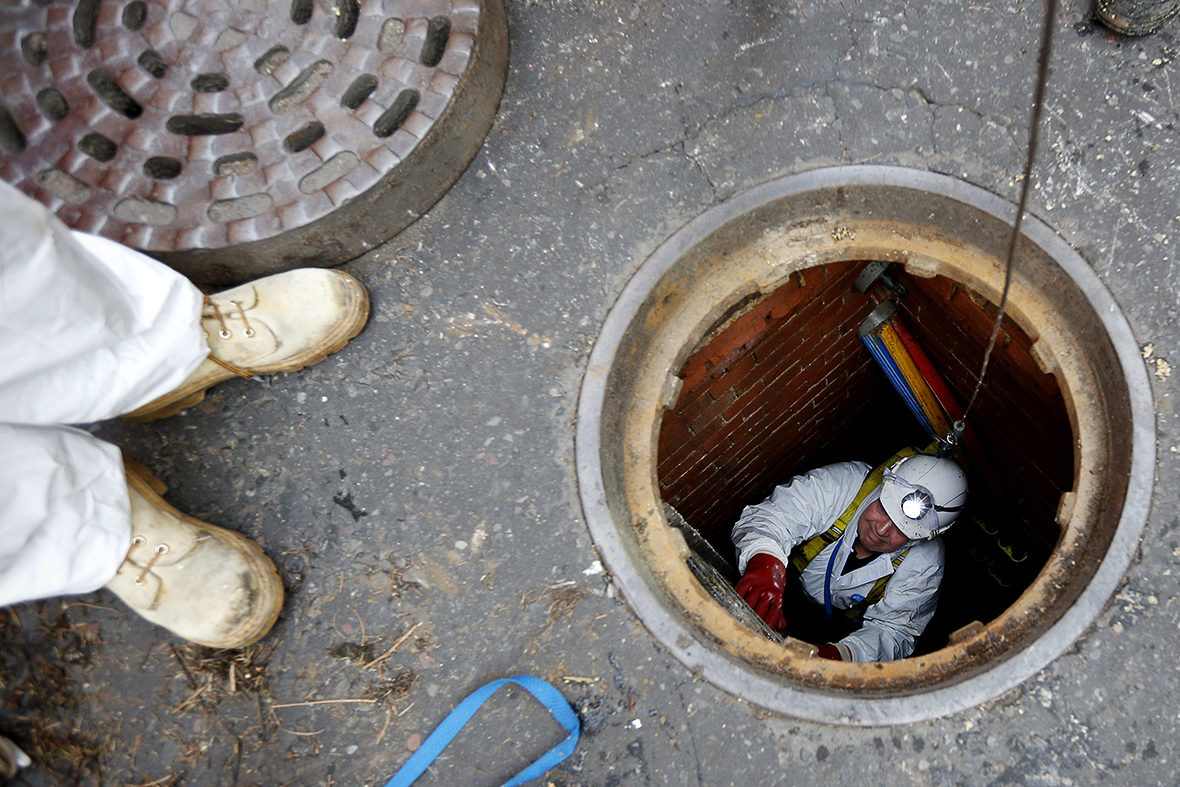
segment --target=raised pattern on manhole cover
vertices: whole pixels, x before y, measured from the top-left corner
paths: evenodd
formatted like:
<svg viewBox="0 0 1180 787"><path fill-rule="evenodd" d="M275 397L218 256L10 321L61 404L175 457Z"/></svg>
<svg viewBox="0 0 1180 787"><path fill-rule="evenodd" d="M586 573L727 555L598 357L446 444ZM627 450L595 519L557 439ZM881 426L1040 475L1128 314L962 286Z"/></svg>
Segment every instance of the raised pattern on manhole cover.
<svg viewBox="0 0 1180 787"><path fill-rule="evenodd" d="M489 3L476 0L184 0L167 4L158 0L77 0L24 0L4 8L0 44L0 176L49 205L68 225L152 252L215 249L267 239L316 222L375 186L413 153L446 113L473 62ZM441 192L421 204L400 206L398 213L423 212ZM464 159L442 189L461 172Z"/></svg>

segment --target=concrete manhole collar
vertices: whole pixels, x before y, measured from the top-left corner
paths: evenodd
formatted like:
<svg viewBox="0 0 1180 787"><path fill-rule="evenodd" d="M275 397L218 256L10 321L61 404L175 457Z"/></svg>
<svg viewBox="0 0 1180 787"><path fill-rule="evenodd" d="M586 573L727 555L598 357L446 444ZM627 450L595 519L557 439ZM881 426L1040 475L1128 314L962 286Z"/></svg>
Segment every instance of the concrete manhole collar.
<svg viewBox="0 0 1180 787"><path fill-rule="evenodd" d="M1015 206L987 191L947 176L895 167L851 166L815 170L769 182L736 197L695 219L664 242L638 270L615 303L591 355L579 399L576 447L580 494L592 536L625 599L653 634L681 660L721 688L775 712L820 722L865 725L914 722L956 712L1000 695L1047 665L1075 641L1100 613L1131 561L1147 518L1153 477L1154 427L1149 384L1134 338L1118 307L1085 261L1046 224L1027 218L1007 314L1031 343L1031 356L1046 379L1055 380L1072 435L1072 487L1067 481L1053 515L1057 543L1024 592L998 616L950 638L950 644L907 660L864 665L829 662L767 640L742 625L716 604L687 568L685 541L665 517L657 466L662 417L678 401L686 362L736 313L776 292L787 282L858 260L894 260L914 279L951 281L981 303L997 303L1003 282L1003 262Z"/></svg>
<svg viewBox="0 0 1180 787"><path fill-rule="evenodd" d="M502 0L391 0L362 4L354 0L131 0L22 0L4 7L0 44L0 176L51 207L70 227L111 238L159 257L200 283L228 283L300 265L338 265L387 240L427 210L451 185L478 150L492 122L507 74L508 39Z"/></svg>

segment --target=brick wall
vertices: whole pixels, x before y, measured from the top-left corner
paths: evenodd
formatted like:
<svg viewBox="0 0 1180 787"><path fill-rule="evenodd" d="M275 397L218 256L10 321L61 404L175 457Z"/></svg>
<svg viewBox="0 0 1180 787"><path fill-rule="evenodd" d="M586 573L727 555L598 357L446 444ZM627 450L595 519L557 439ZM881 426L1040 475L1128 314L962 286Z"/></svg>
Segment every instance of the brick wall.
<svg viewBox="0 0 1180 787"><path fill-rule="evenodd" d="M855 332L884 294L881 288L866 296L850 286L864 263L829 264L802 272L726 326L689 360L682 374L684 385L676 405L665 413L660 434L658 473L663 497L724 554L732 554L728 533L743 506L760 500L791 475L829 462L853 459L878 463L905 444L924 444L926 438ZM972 420L986 446L1004 462L996 462L1036 541L1050 544L1057 539L1053 516L1060 493L1072 485L1072 437L1055 381L1035 368L1024 334L1007 321ZM982 305L947 279L918 280L899 275L913 294L899 304L905 320L963 404L969 397L994 317L993 307Z"/></svg>
<svg viewBox="0 0 1180 787"><path fill-rule="evenodd" d="M1009 509L1044 554L1051 550L1060 532L1054 521L1061 494L1073 487L1073 434L1055 377L1041 372L1030 354L1031 339L1010 320L1005 318L974 411L970 417L995 466ZM996 307L946 278L922 279L899 275L912 294L898 304L903 317L964 407L971 396L996 314Z"/></svg>

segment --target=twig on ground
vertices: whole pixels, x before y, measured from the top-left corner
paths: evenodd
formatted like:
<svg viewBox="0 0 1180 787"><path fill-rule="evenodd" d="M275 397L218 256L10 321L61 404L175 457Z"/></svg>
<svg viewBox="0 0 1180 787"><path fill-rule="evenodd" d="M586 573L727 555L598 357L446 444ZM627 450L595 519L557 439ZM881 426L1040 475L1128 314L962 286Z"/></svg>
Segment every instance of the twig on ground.
<svg viewBox="0 0 1180 787"><path fill-rule="evenodd" d="M355 703L372 704L378 701L374 699L354 698L346 698L342 699L330 699L300 702L290 703L274 704L270 706L273 709L282 708L312 706L326 704L349 703Z"/></svg>
<svg viewBox="0 0 1180 787"><path fill-rule="evenodd" d="M383 739L391 722L392 716L392 708L387 708L385 721L374 743L374 746L379 745Z"/></svg>
<svg viewBox="0 0 1180 787"><path fill-rule="evenodd" d="M279 729L286 733L300 737L314 737L326 731L326 728L312 732L303 732L291 730L284 727L278 719L277 715L272 710L270 715L274 718L274 722Z"/></svg>
<svg viewBox="0 0 1180 787"><path fill-rule="evenodd" d="M422 624L416 623L393 643L389 649L382 654L366 664L362 668L368 669L373 667L381 662L393 654L413 633Z"/></svg>

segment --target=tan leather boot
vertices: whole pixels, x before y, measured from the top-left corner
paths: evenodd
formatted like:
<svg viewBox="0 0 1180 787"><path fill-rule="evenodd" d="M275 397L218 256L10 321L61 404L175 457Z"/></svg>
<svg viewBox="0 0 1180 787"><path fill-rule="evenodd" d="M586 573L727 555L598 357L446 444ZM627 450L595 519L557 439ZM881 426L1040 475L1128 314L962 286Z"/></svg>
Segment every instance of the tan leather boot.
<svg viewBox="0 0 1180 787"><path fill-rule="evenodd" d="M216 648L241 648L258 640L273 626L283 602L283 589L275 567L256 544L240 534L208 524L179 512L159 496L166 488L139 464L128 461L125 466L131 502L132 542L128 556L107 587L143 617L194 643Z"/></svg>
<svg viewBox="0 0 1180 787"><path fill-rule="evenodd" d="M246 376L295 371L315 363L342 348L361 331L369 315L369 294L356 279L341 271L312 268L294 270L270 276L207 297L201 321L212 353L177 389L123 416L132 421L148 421L172 415L201 401L211 386L237 375Z"/></svg>

